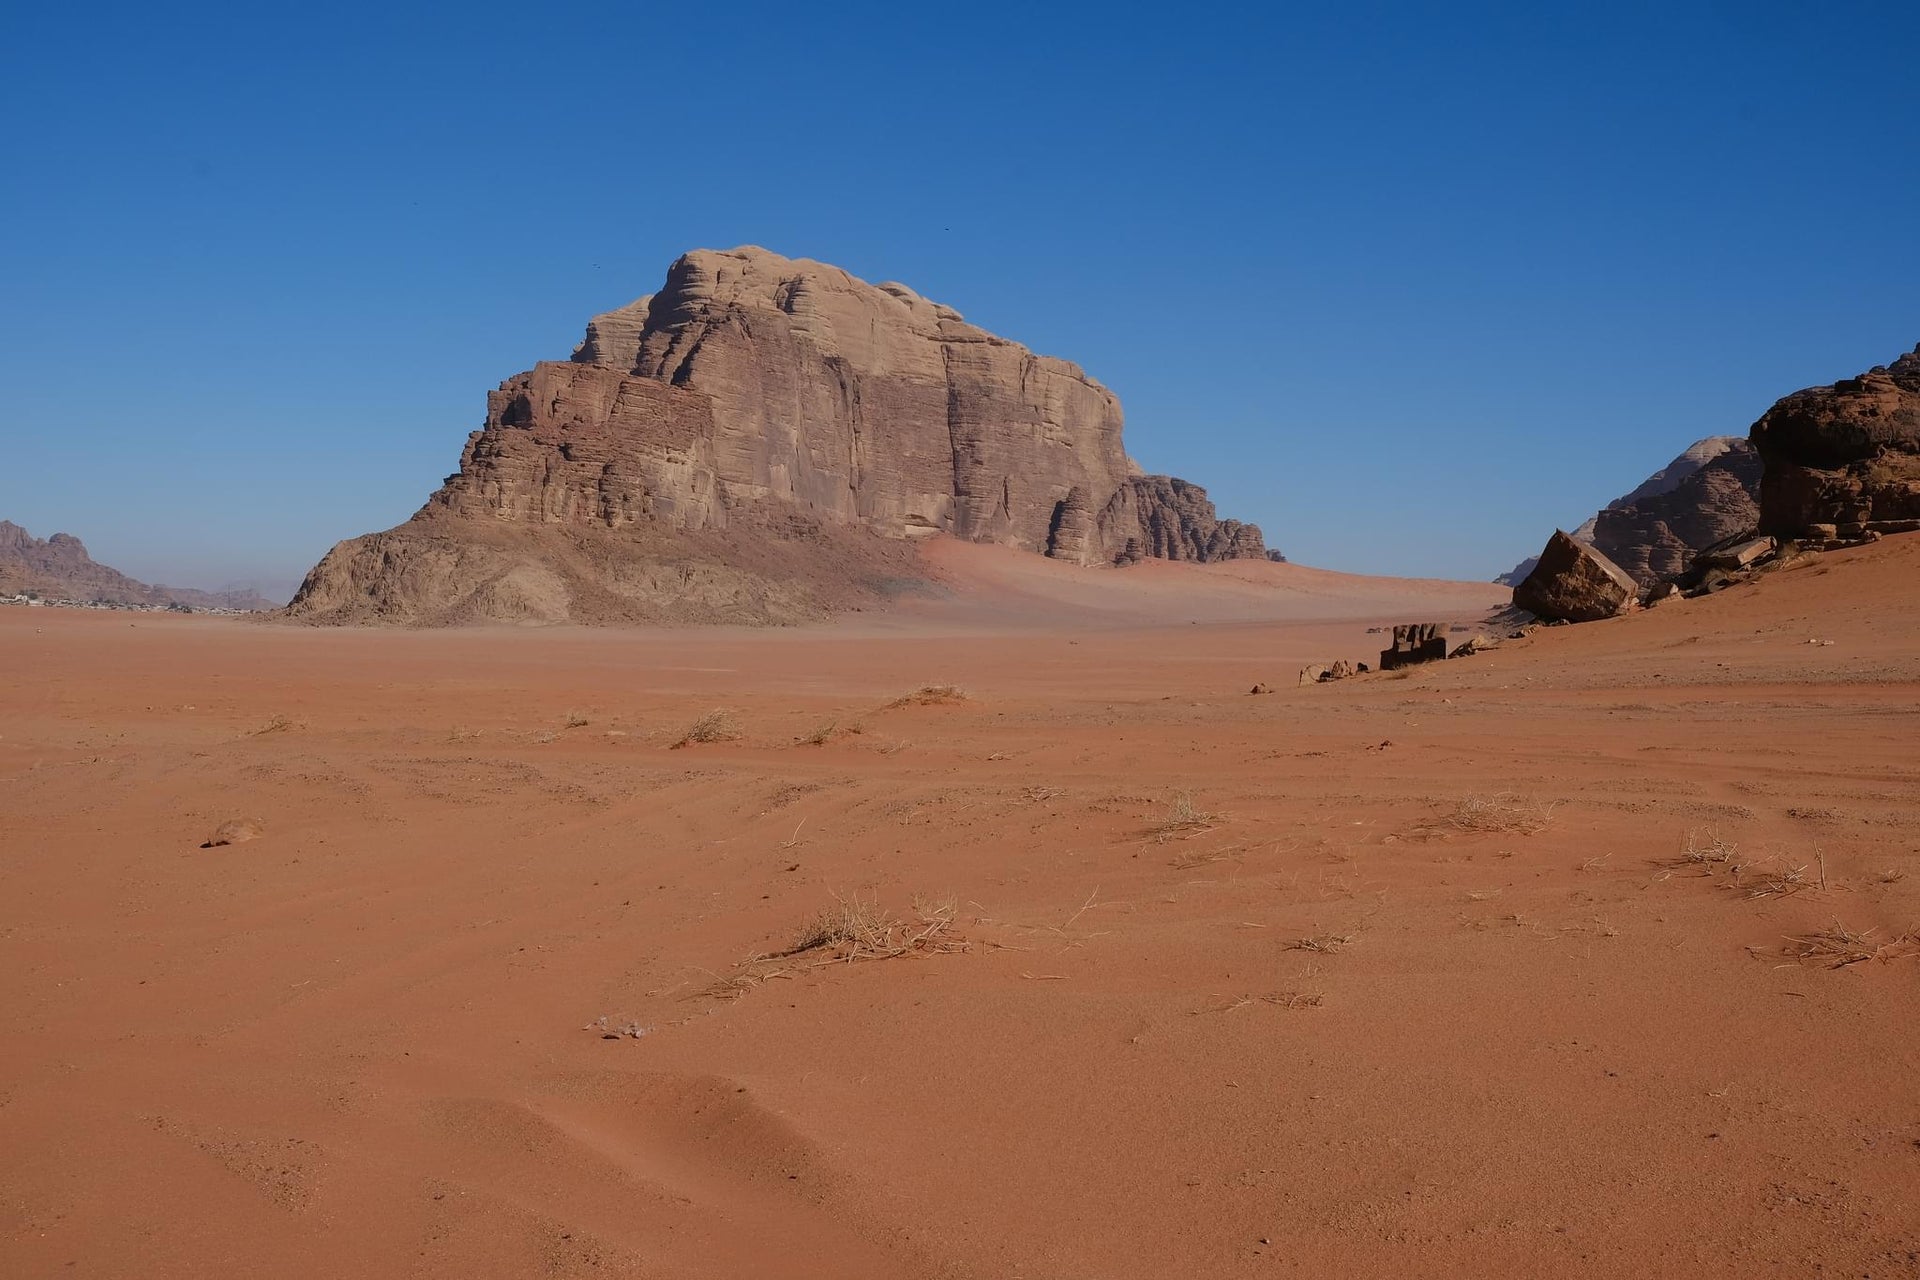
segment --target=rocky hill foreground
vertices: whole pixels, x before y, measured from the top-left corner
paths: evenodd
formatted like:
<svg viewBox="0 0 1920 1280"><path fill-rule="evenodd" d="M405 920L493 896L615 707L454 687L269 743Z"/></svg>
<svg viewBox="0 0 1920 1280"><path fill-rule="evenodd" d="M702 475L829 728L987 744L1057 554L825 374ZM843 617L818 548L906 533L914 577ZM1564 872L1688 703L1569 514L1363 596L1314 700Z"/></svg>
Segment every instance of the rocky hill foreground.
<svg viewBox="0 0 1920 1280"><path fill-rule="evenodd" d="M1892 534L1920 532L1920 351L1919 347L1886 365L1826 386L1808 388L1779 399L1752 427L1746 441L1721 436L1699 442L1633 493L1617 501L1572 535L1556 530L1540 557L1522 563L1502 581L1514 581L1514 604L1545 619L1591 621L1646 603L1711 592L1812 550L1829 550Z"/></svg>
<svg viewBox="0 0 1920 1280"><path fill-rule="evenodd" d="M957 312L896 283L868 284L835 267L752 248L691 252L674 263L660 292L593 319L569 362L543 362L490 393L485 426L469 437L459 469L405 525L338 544L309 574L290 607L295 616L321 622L778 622L799 620L886 599L923 585L913 540L942 533L967 541L1005 545L1084 565L1122 565L1146 559L1209 561L1267 556L1258 527L1218 518L1203 489L1176 478L1144 475L1124 451L1119 399L1077 367L966 324Z"/></svg>
<svg viewBox="0 0 1920 1280"><path fill-rule="evenodd" d="M279 607L248 586L214 591L146 584L93 560L80 539L68 533L57 532L42 541L11 521L0 520L0 597L30 597L48 601L136 608L165 608L232 611L265 611Z"/></svg>
<svg viewBox="0 0 1920 1280"><path fill-rule="evenodd" d="M1700 439L1622 498L1616 499L1573 531L1571 536L1598 549L1645 588L1685 573L1698 552L1757 524L1761 460L1746 438L1722 435ZM1514 586L1525 580L1539 561L1531 556L1495 581Z"/></svg>

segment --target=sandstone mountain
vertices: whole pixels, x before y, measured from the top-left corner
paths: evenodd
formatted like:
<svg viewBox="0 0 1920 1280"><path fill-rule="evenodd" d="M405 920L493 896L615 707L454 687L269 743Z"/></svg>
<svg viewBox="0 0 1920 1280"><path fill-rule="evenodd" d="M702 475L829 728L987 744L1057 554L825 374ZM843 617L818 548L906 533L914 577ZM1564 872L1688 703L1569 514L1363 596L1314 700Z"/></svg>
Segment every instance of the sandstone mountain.
<svg viewBox="0 0 1920 1280"><path fill-rule="evenodd" d="M485 426L469 438L459 469L406 525L340 544L311 572L291 606L294 615L322 621L790 621L911 590L920 574L910 541L937 534L1007 545L1086 565L1122 565L1149 557L1200 561L1267 556L1258 527L1217 517L1203 490L1177 478L1143 475L1124 452L1119 399L1075 365L991 334L899 283L869 284L831 266L751 248L691 252L674 263L660 292L593 319L569 361L541 363L490 393Z"/></svg>
<svg viewBox="0 0 1920 1280"><path fill-rule="evenodd" d="M144 584L92 559L79 537L59 532L44 540L34 538L23 527L0 519L0 596L31 594L44 599L131 606L253 611L275 609L276 605L248 587L211 591Z"/></svg>
<svg viewBox="0 0 1920 1280"><path fill-rule="evenodd" d="M1626 495L1613 501L1574 531L1572 537L1595 548L1646 588L1684 573L1700 550L1756 526L1762 462L1747 440L1734 436L1712 436L1696 442ZM1524 581L1539 561L1530 557L1496 580L1511 585Z"/></svg>
<svg viewBox="0 0 1920 1280"><path fill-rule="evenodd" d="M1775 536L1849 536L1872 530L1894 531L1920 528L1920 347L1893 362L1826 387L1809 388L1783 398L1754 424L1750 437L1766 467L1760 490L1760 529Z"/></svg>

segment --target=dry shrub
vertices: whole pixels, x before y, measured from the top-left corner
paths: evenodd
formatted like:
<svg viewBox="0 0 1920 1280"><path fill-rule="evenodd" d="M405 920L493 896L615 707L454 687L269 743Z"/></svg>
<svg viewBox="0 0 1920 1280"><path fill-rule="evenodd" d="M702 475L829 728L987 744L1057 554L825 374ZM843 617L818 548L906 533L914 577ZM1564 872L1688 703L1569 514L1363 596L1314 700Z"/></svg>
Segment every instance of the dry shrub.
<svg viewBox="0 0 1920 1280"><path fill-rule="evenodd" d="M699 743L709 743L737 740L743 735L731 712L724 709L715 709L707 713L694 722L677 741L672 744L673 750Z"/></svg>
<svg viewBox="0 0 1920 1280"><path fill-rule="evenodd" d="M1716 828L1704 831L1690 830L1681 854L1666 865L1677 867L1694 867L1710 872L1712 868L1732 864L1737 852L1737 845L1727 839Z"/></svg>
<svg viewBox="0 0 1920 1280"><path fill-rule="evenodd" d="M790 946L776 953L751 957L731 972L688 997L734 1000L773 979L790 978L809 969L836 964L896 958L916 954L946 954L970 950L970 942L954 931L958 904L951 898L936 900L914 899L909 921L879 906L876 898L863 899L856 894L850 897L835 896L834 902L801 924Z"/></svg>
<svg viewBox="0 0 1920 1280"><path fill-rule="evenodd" d="M1448 826L1456 830L1470 832L1513 833L1531 835L1546 829L1552 822L1554 807L1513 793L1504 792L1486 796L1470 796L1464 799L1446 821Z"/></svg>
<svg viewBox="0 0 1920 1280"><path fill-rule="evenodd" d="M1338 953L1353 942L1353 935L1325 934L1317 934L1293 940L1283 945L1284 950L1299 950L1322 954Z"/></svg>
<svg viewBox="0 0 1920 1280"><path fill-rule="evenodd" d="M937 705L958 703L968 701L969 696L964 689L952 684L924 685L885 704L885 709L894 709L916 705Z"/></svg>
<svg viewBox="0 0 1920 1280"><path fill-rule="evenodd" d="M1440 820L1413 828L1405 833L1406 838L1421 840L1445 839L1460 833L1488 833L1534 835L1546 829L1552 822L1555 807L1509 791L1490 795L1472 795L1461 800L1453 812Z"/></svg>
<svg viewBox="0 0 1920 1280"><path fill-rule="evenodd" d="M1208 850L1196 850L1182 852L1171 859L1169 865L1175 869L1188 870L1229 860L1238 861L1233 855L1241 846L1235 845L1227 848Z"/></svg>
<svg viewBox="0 0 1920 1280"><path fill-rule="evenodd" d="M792 946L778 955L781 959L819 951L832 952L814 963L823 963L892 958L916 952L941 953L967 950L967 942L952 932L958 904L952 899L933 901L915 899L912 909L913 921L906 921L879 907L876 899L862 900L857 894L849 898L838 898L801 927Z"/></svg>
<svg viewBox="0 0 1920 1280"><path fill-rule="evenodd" d="M1806 876L1807 866L1798 866L1760 871L1751 881L1741 882L1741 868L1735 866L1733 886L1746 900L1753 900L1791 896L1813 887Z"/></svg>
<svg viewBox="0 0 1920 1280"><path fill-rule="evenodd" d="M1262 994L1245 994L1196 1011L1198 1013L1226 1013L1257 1003L1261 1003L1288 1009L1320 1007L1324 1001L1324 994L1289 991L1281 991Z"/></svg>
<svg viewBox="0 0 1920 1280"><path fill-rule="evenodd" d="M798 745L822 746L830 742L836 733L841 731L837 720L827 720L796 740Z"/></svg>
<svg viewBox="0 0 1920 1280"><path fill-rule="evenodd" d="M1174 837L1191 838L1213 829L1220 815L1195 807L1191 791L1177 791L1171 800L1167 814L1154 829L1154 833L1162 842Z"/></svg>
<svg viewBox="0 0 1920 1280"><path fill-rule="evenodd" d="M1784 954L1804 963L1818 963L1830 968L1838 968L1874 960L1885 960L1920 955L1920 930L1910 929L1888 941L1875 941L1876 929L1853 931L1836 921L1828 928L1804 935L1790 936L1782 950Z"/></svg>

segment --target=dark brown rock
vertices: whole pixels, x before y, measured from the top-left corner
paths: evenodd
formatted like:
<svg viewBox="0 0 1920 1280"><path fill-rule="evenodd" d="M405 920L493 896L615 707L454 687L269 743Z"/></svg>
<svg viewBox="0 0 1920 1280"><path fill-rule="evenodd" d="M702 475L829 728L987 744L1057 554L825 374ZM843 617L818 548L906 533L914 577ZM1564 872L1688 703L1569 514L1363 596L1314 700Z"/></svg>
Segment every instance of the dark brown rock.
<svg viewBox="0 0 1920 1280"><path fill-rule="evenodd" d="M1586 622L1616 616L1632 606L1640 590L1635 580L1603 554L1557 529L1543 550L1533 571L1514 591L1513 604L1536 616L1551 621Z"/></svg>
<svg viewBox="0 0 1920 1280"><path fill-rule="evenodd" d="M1393 629L1392 646L1381 652L1380 667L1382 671L1444 659L1447 655L1447 638L1451 628L1448 623L1397 624Z"/></svg>
<svg viewBox="0 0 1920 1280"><path fill-rule="evenodd" d="M1760 531L1780 537L1810 536L1813 526L1833 524L1844 538L1849 529L1892 531L1888 526L1920 519L1920 347L1887 365L1828 386L1805 389L1781 399L1753 425L1749 437L1766 465L1760 492Z"/></svg>
<svg viewBox="0 0 1920 1280"><path fill-rule="evenodd" d="M1726 448L1683 477L1672 488L1625 500L1597 514L1590 543L1645 588L1687 573L1700 549L1756 527L1762 468L1758 453L1744 440L1731 439Z"/></svg>

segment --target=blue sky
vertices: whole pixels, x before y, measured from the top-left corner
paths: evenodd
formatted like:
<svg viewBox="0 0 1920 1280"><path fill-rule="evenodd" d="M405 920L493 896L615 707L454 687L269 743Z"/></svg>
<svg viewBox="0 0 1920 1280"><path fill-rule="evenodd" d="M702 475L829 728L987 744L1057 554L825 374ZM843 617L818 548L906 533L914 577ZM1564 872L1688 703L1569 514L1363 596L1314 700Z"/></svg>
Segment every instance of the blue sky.
<svg viewBox="0 0 1920 1280"><path fill-rule="evenodd" d="M1081 363L1122 395L1136 457L1199 483L1299 561L1361 571L1487 578L1707 434L1742 431L1780 394L1886 362L1920 341L1919 7L1908 3L1052 5L498 5L9 5L0 20L0 370L5 387L0 513L41 535L67 529L117 568L176 584L291 583L335 540L400 522L453 467L491 386L542 358L564 358L589 315L650 291L684 249L752 243L909 284L995 331Z"/></svg>

